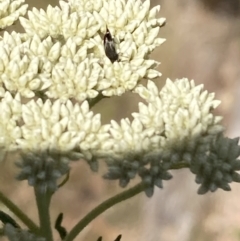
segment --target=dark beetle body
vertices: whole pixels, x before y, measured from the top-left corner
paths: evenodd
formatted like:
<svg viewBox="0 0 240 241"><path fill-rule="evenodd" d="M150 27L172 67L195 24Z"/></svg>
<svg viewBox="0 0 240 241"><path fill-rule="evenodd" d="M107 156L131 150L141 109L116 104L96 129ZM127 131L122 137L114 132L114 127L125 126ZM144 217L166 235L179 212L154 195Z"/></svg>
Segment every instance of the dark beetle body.
<svg viewBox="0 0 240 241"><path fill-rule="evenodd" d="M106 56L109 58L112 63L113 63L119 59L119 54L117 53L114 40L109 30L107 28L106 30L106 34L104 36L104 48Z"/></svg>

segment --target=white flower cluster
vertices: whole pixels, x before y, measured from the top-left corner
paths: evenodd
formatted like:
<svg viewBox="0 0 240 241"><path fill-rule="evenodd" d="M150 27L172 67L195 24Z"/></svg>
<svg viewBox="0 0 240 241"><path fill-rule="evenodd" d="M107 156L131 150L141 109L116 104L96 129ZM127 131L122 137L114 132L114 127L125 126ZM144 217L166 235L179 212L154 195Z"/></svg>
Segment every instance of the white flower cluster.
<svg viewBox="0 0 240 241"><path fill-rule="evenodd" d="M98 150L101 150L102 143L109 137L108 130L109 129L108 125L101 125L100 114L94 115L92 111L90 111L87 101L83 102L81 105L77 104L73 105L71 101L67 101L64 105L58 100L52 103L49 99L44 103L40 98L36 101L32 100L26 104L22 104L19 93L14 99L7 91L0 104L1 116L0 115L1 146L6 148L9 151L18 149L22 150L37 151L49 149L58 150L61 152L70 152L77 148L78 152L75 153L76 159L83 156L87 159L91 159L92 155L98 155Z"/></svg>
<svg viewBox="0 0 240 241"><path fill-rule="evenodd" d="M57 188L56 179L68 171L68 160L83 158L88 161L93 170L96 170L98 158L106 158L109 169L105 177L111 179L119 179L121 186L126 186L131 179L138 175L151 186L146 190L148 196L152 196L154 185L162 188L162 180L167 180L171 178L169 171L172 165L185 161L196 175L202 187L201 193L218 188L228 189L228 184L231 180L240 181L240 177L236 173L239 168L238 156L239 148L236 141L217 139L225 129L219 124L222 118L211 113L221 102L214 99L215 95L203 90L203 85L196 86L194 82L187 79L180 79L173 82L169 78L160 92L152 80L161 75L155 68L159 63L149 58L150 53L166 40L157 37L161 26L163 26L165 19L156 17L160 6L150 9L150 0L143 1L137 0L69 0L68 2L60 1L60 7L48 6L46 11L34 8L28 12L28 19L20 17L20 21L26 32L22 34L5 32L0 40L0 148L7 151L18 150L34 152L40 162L45 163L45 156L49 154L48 150L54 150L50 159L46 161L51 170L59 170L50 174L44 169L44 163L39 170L38 161L31 162L33 156L23 159L22 165L21 179L34 180L34 183L43 181L43 187L47 182L54 190ZM144 99L145 103L139 103L139 111L132 114L133 120L125 118L118 123L113 120L108 124L102 126L100 113L95 115L90 109L91 104L105 96L121 95L127 91L132 91L138 94ZM27 5L23 5L23 0L5 0L0 3L0 27L10 26L20 15L25 15ZM215 170L219 163L218 159L222 155L217 148L229 143L227 154L232 147L235 151L232 169L220 169L209 184L205 178L210 170ZM107 47L119 58L113 61L106 52L106 43L111 45ZM55 156L64 153L59 165L53 161ZM146 88L138 83L144 78L149 80ZM204 168L212 161L211 168ZM232 177L225 180L223 174Z"/></svg>
<svg viewBox="0 0 240 241"><path fill-rule="evenodd" d="M136 92L148 102L149 105L139 104L139 112L132 114L134 118L132 122L128 119L122 119L120 126L116 121L112 120L110 124L105 125L101 125L101 118L99 113L95 115L89 109L88 101L84 101L81 105L77 103L73 105L69 99L65 104L58 100L52 102L48 99L45 103L40 99L36 100L32 100L24 104L21 101L19 93L13 98L9 92L6 92L0 103L1 117L1 146L6 145L10 149L42 149L51 148L66 151L79 147L88 160L93 155L106 156L110 156L114 155L121 158L128 154L148 153L150 151L174 150L179 149L179 151L186 150L191 147L195 137L202 138L207 142L209 136L216 135L224 130L219 124L221 118L214 116L211 112L219 102L214 100L212 94L208 94L207 91L201 92L202 86L195 86L193 81L189 82L186 78L175 82L167 81L166 85L160 93L154 83L149 81L147 88L143 86L136 87ZM186 115L181 113L186 111Z"/></svg>
<svg viewBox="0 0 240 241"><path fill-rule="evenodd" d="M150 197L153 193L154 185L162 188L162 180L167 180L171 178L171 174L167 172L171 169L171 166L183 162L190 166L196 160L201 160L202 156L211 151L212 144L225 129L219 123L222 118L218 116L213 116L212 111L219 105L220 101L214 100L214 95L203 90L203 85L195 86L194 82L187 79L180 79L173 82L168 79L166 84L160 92L155 84L151 81L148 82L147 87L142 86L138 86L135 90L148 104L139 103L139 112L131 114L134 118L132 122L128 119L122 119L120 125L113 121L111 122L110 131L111 136L107 142L113 145L108 149L112 152L107 162L109 168L105 178L110 179L119 179L120 185L124 187L128 184L130 180L138 174L144 182L151 186L145 192Z"/></svg>
<svg viewBox="0 0 240 241"><path fill-rule="evenodd" d="M187 79L180 79L173 82L167 78L166 84L159 93L155 84L149 80L147 88L143 86L137 87L135 91L143 98L147 101L148 105L141 103L139 105L139 113L133 114L134 117L142 120L142 124L148 128L155 126L155 133L160 135L165 139L161 143L167 158L170 154L173 161L178 161L183 158L186 161L190 161L191 155L190 155L200 143L202 148L209 143L211 138L224 131L224 127L220 124L222 117L213 115L212 111L220 104L220 101L214 99L214 93L209 93L205 90L203 92L203 85L195 86L194 80L190 81ZM178 153L182 153L185 152L183 157ZM176 151L176 155L173 155L173 151Z"/></svg>
<svg viewBox="0 0 240 241"><path fill-rule="evenodd" d="M22 96L27 98L31 98L35 96L35 91L42 91L47 89L51 84L50 74L47 71L47 67L50 63L46 61L44 62L44 57L39 54L39 56L33 56L33 53L39 51L43 56L46 51L42 45L44 45L48 47L49 43L47 40L42 43L37 37L30 39L14 32L9 35L6 31L1 42L0 40L0 81L1 85L0 92L0 96L3 97L6 91L10 91L12 93L18 93ZM44 72L39 70L44 67Z"/></svg>
<svg viewBox="0 0 240 241"><path fill-rule="evenodd" d="M27 11L28 5L23 3L26 1L22 0L1 0L0 5L0 29L4 29L9 26L13 24L19 17L25 15L26 11Z"/></svg>
<svg viewBox="0 0 240 241"><path fill-rule="evenodd" d="M1 89L0 95L3 96L4 89L13 93L19 92L23 97L31 98L41 91L49 98L59 99L66 101L71 98L81 101L94 98L100 93L105 96L120 95L129 90L133 90L142 78L148 78L152 79L161 75L155 69L159 62L148 59L149 53L166 40L157 37L160 28L164 23L166 19L156 18L160 5L150 9L150 0L142 2L137 0L125 1L120 0L112 1L91 1L60 1L61 8L48 6L46 11L34 9L28 12L29 19L21 17L20 21L26 32L25 34L5 33L0 43L0 70L2 75L0 79ZM104 53L103 37L107 27L111 31L119 56L119 61L111 62Z"/></svg>

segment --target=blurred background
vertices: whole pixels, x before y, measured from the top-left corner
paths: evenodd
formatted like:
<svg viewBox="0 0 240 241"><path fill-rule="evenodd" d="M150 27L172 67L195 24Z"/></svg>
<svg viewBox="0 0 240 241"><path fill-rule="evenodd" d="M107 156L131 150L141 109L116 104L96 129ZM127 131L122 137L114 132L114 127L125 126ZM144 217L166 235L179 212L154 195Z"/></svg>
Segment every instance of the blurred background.
<svg viewBox="0 0 240 241"><path fill-rule="evenodd" d="M162 8L158 17L166 17L168 23L160 31L160 36L168 40L154 52L152 57L162 63L158 68L163 75L156 81L160 87L165 84L166 78L175 79L185 77L195 80L198 84L204 83L206 89L216 93L216 98L222 101L217 113L224 116L224 123L226 127L226 135L230 137L240 136L240 111L239 107L240 95L240 0L153 0L152 6L160 4ZM219 191L202 196L197 195L197 186L194 181L194 176L187 170L173 171L174 179L164 183L164 190L155 190L154 196L150 199L141 194L112 208L95 220L77 237L75 241L96 241L99 236L103 236L103 241L113 241L119 233L123 235L122 241L240 241L240 184L231 184L232 192ZM117 182L111 182L103 180L100 175L105 167L101 167L98 174L92 173L84 161L73 163L69 182L53 196L51 213L54 220L61 211L65 214L63 224L68 230L91 209L107 198L121 191ZM0 169L0 190L23 209L32 218L38 223L33 190L24 182L18 182L13 179L17 172L9 157L9 161L3 163ZM125 94L124 96L116 97L110 102L104 100L95 107L95 111L101 112L104 124L111 119L118 119L125 117L130 117L131 112L137 109L138 100L136 96L131 94ZM57 5L57 1L29 1L30 7L45 8L48 4ZM59 236L55 233L55 240L60 240ZM17 24L14 28L20 29Z"/></svg>

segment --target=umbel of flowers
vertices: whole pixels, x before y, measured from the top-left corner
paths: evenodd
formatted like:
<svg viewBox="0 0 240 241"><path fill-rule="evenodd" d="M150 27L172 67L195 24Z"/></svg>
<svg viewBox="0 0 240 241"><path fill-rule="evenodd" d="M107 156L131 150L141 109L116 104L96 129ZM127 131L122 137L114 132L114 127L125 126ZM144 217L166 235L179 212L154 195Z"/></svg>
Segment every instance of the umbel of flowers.
<svg viewBox="0 0 240 241"><path fill-rule="evenodd" d="M27 11L27 6L23 0L3 0L0 4L0 25L2 29L11 25L19 18L25 33L8 32L4 30L0 42L0 145L2 153L17 151L21 152L20 159L16 164L20 169L17 179L27 181L34 188L38 207L40 223L39 227L18 215L31 231L31 235L26 231L18 235L15 228L6 224L5 231L10 240L37 240L36 235L42 240L52 241L52 235L49 214L46 209L50 203L51 196L61 186L57 179L70 174L69 161L85 159L93 171L97 171L99 159L106 161L108 170L104 178L112 180L119 180L120 187L126 187L130 181L139 175L141 183L127 195L116 197L112 203L116 203L144 191L148 197L153 195L155 186L163 188L163 181L172 178L171 169L187 168L196 175L196 182L201 185L197 193L201 194L218 189L230 190L229 182L240 182L240 176L237 172L240 168L238 139L229 139L223 135L224 127L220 124L222 117L214 115L213 111L221 102L214 99L214 94L203 89L203 85L195 85L194 81L185 78L172 81L168 78L165 85L160 91L153 80L162 75L155 69L160 63L150 58L151 52L166 40L157 36L166 19L157 17L160 6L150 8L150 1L130 0L72 0L59 2L60 7L48 6L46 10L33 8L27 12L28 18L22 17ZM131 118L124 118L118 122L112 120L107 124L101 124L101 115L92 111L92 106L106 97L119 96L128 91L135 93L143 99L137 111L132 114ZM107 30L113 38L108 44L117 53L118 59L113 61L106 56L103 40ZM71 241L88 224L82 221L71 232L59 235L66 241ZM109 207L110 201L97 209L91 220ZM144 79L148 79L146 87L139 82Z"/></svg>

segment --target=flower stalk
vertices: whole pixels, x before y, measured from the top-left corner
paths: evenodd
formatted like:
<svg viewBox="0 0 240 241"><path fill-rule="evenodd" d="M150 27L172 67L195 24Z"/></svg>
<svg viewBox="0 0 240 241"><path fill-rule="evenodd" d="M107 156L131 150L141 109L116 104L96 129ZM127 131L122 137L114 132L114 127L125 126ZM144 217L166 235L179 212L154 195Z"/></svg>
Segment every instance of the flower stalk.
<svg viewBox="0 0 240 241"><path fill-rule="evenodd" d="M110 208L116 204L126 200L137 195L138 194L144 191L147 187L147 185L143 183L140 183L120 193L108 199L100 204L92 210L76 224L73 228L68 234L64 240L65 241L73 241L76 237L88 224L105 211Z"/></svg>
<svg viewBox="0 0 240 241"><path fill-rule="evenodd" d="M50 216L49 209L52 193L48 192L50 191L42 192L42 190L37 188L37 186L34 188L38 211L40 224L40 234L38 234L46 239L46 241L53 241L51 225L51 221Z"/></svg>
<svg viewBox="0 0 240 241"><path fill-rule="evenodd" d="M37 234L38 232L39 234L39 228L24 212L9 199L0 191L0 202L2 203L16 216L28 227L30 231Z"/></svg>

